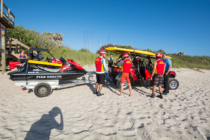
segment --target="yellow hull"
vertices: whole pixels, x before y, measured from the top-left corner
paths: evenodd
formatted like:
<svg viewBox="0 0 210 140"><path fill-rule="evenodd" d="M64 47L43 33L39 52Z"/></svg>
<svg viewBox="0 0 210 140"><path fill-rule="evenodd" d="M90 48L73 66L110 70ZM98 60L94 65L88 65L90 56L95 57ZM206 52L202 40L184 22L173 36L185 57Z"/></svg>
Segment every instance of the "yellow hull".
<svg viewBox="0 0 210 140"><path fill-rule="evenodd" d="M151 52L138 50L126 49L118 48L114 48L110 47L105 49L107 51L118 53L116 52L121 53L125 53L125 52L129 53L133 53L135 50L135 53L147 55L152 56L153 56L157 55ZM171 57L167 56L167 58L172 59Z"/></svg>

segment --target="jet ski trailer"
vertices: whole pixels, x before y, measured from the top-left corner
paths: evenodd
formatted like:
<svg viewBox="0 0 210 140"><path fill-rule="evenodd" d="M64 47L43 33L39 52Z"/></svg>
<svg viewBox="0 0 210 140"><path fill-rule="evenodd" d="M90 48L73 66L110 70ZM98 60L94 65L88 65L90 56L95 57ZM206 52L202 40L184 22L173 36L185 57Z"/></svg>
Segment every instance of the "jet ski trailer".
<svg viewBox="0 0 210 140"><path fill-rule="evenodd" d="M67 61L61 57L60 59L62 62L62 64L58 64L46 62L30 60L24 60L26 61L24 66L21 70L8 73L9 76L10 74L10 79L13 80L16 86L21 86L23 90L33 90L36 96L41 97L45 97L50 95L54 89L62 88L76 85L81 84L85 84L94 82L94 81L90 79L93 77L93 73L89 73L85 70L77 63L72 60ZM82 77L82 79L76 79L80 77ZM73 64L77 64L77 67L75 65ZM75 63L70 63L70 62L74 62Z"/></svg>

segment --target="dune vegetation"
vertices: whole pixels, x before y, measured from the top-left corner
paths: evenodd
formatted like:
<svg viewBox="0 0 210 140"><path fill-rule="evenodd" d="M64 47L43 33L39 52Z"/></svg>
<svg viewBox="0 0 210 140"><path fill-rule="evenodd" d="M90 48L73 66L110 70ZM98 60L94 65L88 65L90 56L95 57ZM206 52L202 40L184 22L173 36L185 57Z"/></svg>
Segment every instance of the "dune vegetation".
<svg viewBox="0 0 210 140"><path fill-rule="evenodd" d="M15 38L19 40L26 45L30 47L36 47L45 49L49 49L52 54L57 58L60 58L61 56L65 59L72 59L81 64L82 65L87 65L94 64L95 58L100 55L98 54L100 50L104 49L107 47L116 47L121 48L136 49L129 45L130 46L123 45L111 44L105 45L98 49L97 53L92 53L88 50L83 48L78 51L62 45L63 38L61 33L57 33L45 32L42 34L33 30L28 29L24 29L24 27L22 26L15 26L15 28L13 29L9 29L8 28L7 33L11 35ZM177 54L171 54L168 52L166 52L162 49L160 49L159 52L166 53L170 56L172 57L172 59L173 67L180 68L189 68L210 69L210 57L208 56L188 56L190 55L181 56ZM107 58L112 53L115 61L119 56L119 54L107 52ZM46 53L42 53L44 57L44 58L51 57L46 54ZM148 51L156 53L156 51L152 51L152 49L145 49L143 50ZM21 48L26 50L26 53L28 53L28 50L24 48Z"/></svg>

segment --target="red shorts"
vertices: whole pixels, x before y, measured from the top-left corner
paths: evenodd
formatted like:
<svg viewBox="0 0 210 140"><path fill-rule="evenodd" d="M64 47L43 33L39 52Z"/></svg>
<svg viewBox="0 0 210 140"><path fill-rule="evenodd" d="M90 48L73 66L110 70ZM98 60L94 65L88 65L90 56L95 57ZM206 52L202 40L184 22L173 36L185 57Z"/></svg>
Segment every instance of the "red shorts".
<svg viewBox="0 0 210 140"><path fill-rule="evenodd" d="M126 79L127 83L130 83L129 74L130 73L122 73L121 82L122 83L126 82L125 81Z"/></svg>

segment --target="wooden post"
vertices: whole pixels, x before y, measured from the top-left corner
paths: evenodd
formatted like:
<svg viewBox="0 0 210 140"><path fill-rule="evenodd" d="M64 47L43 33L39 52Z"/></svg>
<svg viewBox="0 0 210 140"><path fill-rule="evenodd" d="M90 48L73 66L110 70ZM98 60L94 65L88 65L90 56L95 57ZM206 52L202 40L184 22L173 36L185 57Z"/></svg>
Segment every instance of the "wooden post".
<svg viewBox="0 0 210 140"><path fill-rule="evenodd" d="M18 44L14 45L16 46L15 49L15 53L18 53Z"/></svg>
<svg viewBox="0 0 210 140"><path fill-rule="evenodd" d="M14 27L14 16L12 20L12 24Z"/></svg>
<svg viewBox="0 0 210 140"><path fill-rule="evenodd" d="M10 24L10 9L8 7L8 24Z"/></svg>
<svg viewBox="0 0 210 140"><path fill-rule="evenodd" d="M3 17L3 0L1 0L1 17Z"/></svg>
<svg viewBox="0 0 210 140"><path fill-rule="evenodd" d="M6 59L5 46L5 31L1 31L2 41L2 58L1 62L2 66L2 73L3 75L6 71Z"/></svg>

